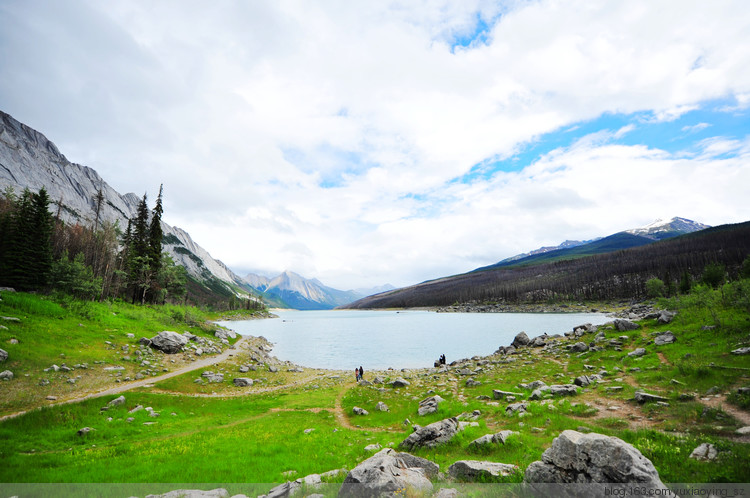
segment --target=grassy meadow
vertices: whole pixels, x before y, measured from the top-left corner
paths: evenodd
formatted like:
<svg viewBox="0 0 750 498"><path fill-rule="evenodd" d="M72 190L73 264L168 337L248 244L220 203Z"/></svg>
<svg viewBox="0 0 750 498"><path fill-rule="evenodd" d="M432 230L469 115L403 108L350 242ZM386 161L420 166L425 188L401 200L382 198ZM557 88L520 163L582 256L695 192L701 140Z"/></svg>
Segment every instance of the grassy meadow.
<svg viewBox="0 0 750 498"><path fill-rule="evenodd" d="M635 446L653 462L664 482L750 482L750 436L737 434L737 429L748 425L750 396L736 392L739 387L750 387L750 355L730 354L737 348L750 346L750 315L745 291L728 285L720 290L705 289L681 299L662 300L658 305L679 311L672 323L659 326L655 320L643 320L639 329L622 333L610 325L598 328L607 336L600 351L572 354L564 347L577 341L565 338L555 339L559 347L525 348L515 355L492 355L467 361L459 367L471 370L471 375L460 375L457 368L367 372L368 385L356 384L350 373L302 368L262 355L261 342L231 340L236 348L226 361L160 380L161 374L183 368L197 360L195 354L137 354L139 337L150 337L163 330L186 331L215 342L213 320L221 318L192 308L82 302L20 293L0 292L0 316L19 320L0 319L0 347L10 355L0 368L14 372L14 379L0 382L0 415L22 414L0 422L0 483L276 483L342 468L350 469L373 454L367 445L396 446L412 432L411 427L478 410L481 416L443 447L411 452L438 463L443 472L456 460L487 460L518 465L521 470L503 481L521 482L524 469L541 455L563 429L591 431L618 437ZM494 399L493 389L518 393L518 401L527 401L532 391L521 385L541 379L549 385L571 383L575 376L605 372L602 380L579 390L576 396L529 401L526 415L506 415L506 399ZM133 381L138 374L154 382L122 393L126 403L101 410L120 393L64 404L59 403ZM479 436L507 429L517 432L504 443L475 449L468 444ZM715 461L704 462L688 458L693 449L703 442L713 443L720 453ZM443 398L437 413L419 417L418 401L435 394ZM668 403L639 404L632 400L637 389L668 398ZM678 338L674 344L655 346L654 336L669 330ZM410 386L394 389L387 383L398 376L410 381ZM207 371L224 374L223 380L208 383L201 374ZM252 377L253 386L237 387L231 381L237 377ZM79 366L70 371L43 371L53 365ZM647 354L636 358L626 353L643 347ZM370 415L354 415L354 406L366 409ZM84 436L76 433L85 426L94 429ZM390 411L377 411L378 401L386 404ZM590 343L596 334L588 334L579 340ZM608 342L615 339L622 343L619 351ZM341 483L344 473L328 480ZM257 493L267 492L271 486L260 486ZM469 378L481 384L467 388Z"/></svg>

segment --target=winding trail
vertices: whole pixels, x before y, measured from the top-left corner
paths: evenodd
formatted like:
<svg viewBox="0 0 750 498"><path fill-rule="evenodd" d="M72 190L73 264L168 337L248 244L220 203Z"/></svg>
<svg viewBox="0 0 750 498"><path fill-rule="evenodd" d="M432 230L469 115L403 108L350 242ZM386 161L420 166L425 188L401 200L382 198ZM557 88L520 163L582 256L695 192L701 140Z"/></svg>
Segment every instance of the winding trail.
<svg viewBox="0 0 750 498"><path fill-rule="evenodd" d="M136 381L121 384L104 390L75 397L44 406L57 406L76 403L95 398L117 394L165 380L188 372L210 366L224 361L237 354L239 347L244 344L248 337L242 336L235 344L218 355L201 359L178 368L175 370L155 377L151 377ZM41 409L41 407L20 411L0 417L0 422L21 416L27 413Z"/></svg>

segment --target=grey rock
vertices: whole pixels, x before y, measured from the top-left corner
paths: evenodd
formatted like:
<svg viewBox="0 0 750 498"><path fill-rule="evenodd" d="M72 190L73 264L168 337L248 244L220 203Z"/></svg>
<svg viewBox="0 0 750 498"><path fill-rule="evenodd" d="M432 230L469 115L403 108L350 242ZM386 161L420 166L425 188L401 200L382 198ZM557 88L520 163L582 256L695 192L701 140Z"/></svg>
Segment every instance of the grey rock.
<svg viewBox="0 0 750 498"><path fill-rule="evenodd" d="M389 407L384 403L382 402L378 402L376 406L376 410L380 411L387 412L389 411Z"/></svg>
<svg viewBox="0 0 750 498"><path fill-rule="evenodd" d="M636 391L634 394L634 398L638 403L657 402L662 401L660 402L668 401L668 398L652 394L646 393L642 391Z"/></svg>
<svg viewBox="0 0 750 498"><path fill-rule="evenodd" d="M579 484L592 483L606 483L610 488L614 484L624 483L631 484L637 483L639 488L652 489L667 490L652 463L633 446L617 438L594 433L584 434L571 430L564 430L553 442L551 446L543 454L541 460L531 463L526 470L524 481L542 493L556 491L552 494L563 494L569 496L579 496L581 489L573 486L560 487L554 485L573 483ZM604 489L593 489L590 485L582 496L604 496Z"/></svg>
<svg viewBox="0 0 750 498"><path fill-rule="evenodd" d="M750 347L742 347L744 348L739 348L732 351L732 354L739 355L745 355L750 354Z"/></svg>
<svg viewBox="0 0 750 498"><path fill-rule="evenodd" d="M616 319L614 323L617 330L621 332L627 331L631 331L640 328L640 325L629 320L621 319Z"/></svg>
<svg viewBox="0 0 750 498"><path fill-rule="evenodd" d="M554 396L569 396L576 395L578 391L576 386L572 384L567 384L563 385L555 385L549 386L549 392Z"/></svg>
<svg viewBox="0 0 750 498"><path fill-rule="evenodd" d="M434 494L432 498L456 498L460 496L459 491L455 488L442 488L435 494Z"/></svg>
<svg viewBox="0 0 750 498"><path fill-rule="evenodd" d="M500 444L504 444L507 439L512 435L519 433L509 430L505 430L494 434L488 434L476 439L469 444L470 448L472 446L477 447L499 443Z"/></svg>
<svg viewBox="0 0 750 498"><path fill-rule="evenodd" d="M206 371L201 374L202 379L203 378L210 383L220 383L224 381L224 375L221 373L215 373L211 371Z"/></svg>
<svg viewBox="0 0 750 498"><path fill-rule="evenodd" d="M279 370L277 366L273 365L269 365L268 367L268 371L271 373L277 373Z"/></svg>
<svg viewBox="0 0 750 498"><path fill-rule="evenodd" d="M399 444L399 448L403 448L409 450L416 448L423 447L431 448L450 441L458 431L459 421L454 417L452 417L418 428L403 441Z"/></svg>
<svg viewBox="0 0 750 498"><path fill-rule="evenodd" d="M656 321L660 324L669 324L673 320L677 313L664 310L659 314L659 316Z"/></svg>
<svg viewBox="0 0 750 498"><path fill-rule="evenodd" d="M643 348L638 348L634 350L627 354L628 357L640 357L645 355L647 351Z"/></svg>
<svg viewBox="0 0 750 498"><path fill-rule="evenodd" d="M369 412L366 410L362 408L355 406L354 406L352 411L353 411L354 414L359 415L369 415Z"/></svg>
<svg viewBox="0 0 750 498"><path fill-rule="evenodd" d="M117 398L114 399L107 403L107 407L117 406L125 404L126 400L124 396L123 397L122 395Z"/></svg>
<svg viewBox="0 0 750 498"><path fill-rule="evenodd" d="M690 455L689 458L695 459L701 461L711 461L715 460L718 454L716 449L713 444L707 443L703 443L695 448Z"/></svg>
<svg viewBox="0 0 750 498"><path fill-rule="evenodd" d="M78 436L83 436L87 435L91 432L96 430L90 427L82 427L84 428L78 430L77 433Z"/></svg>
<svg viewBox="0 0 750 498"><path fill-rule="evenodd" d="M406 380L400 377L390 382L390 385L395 388L400 387L405 387L410 385L410 383Z"/></svg>
<svg viewBox="0 0 750 498"><path fill-rule="evenodd" d="M515 337L511 344L513 347L517 348L526 346L530 343L530 339L526 333L522 331L518 334Z"/></svg>
<svg viewBox="0 0 750 498"><path fill-rule="evenodd" d="M248 387L253 385L253 379L249 378L234 378L233 380L233 384L238 387Z"/></svg>
<svg viewBox="0 0 750 498"><path fill-rule="evenodd" d="M547 385L544 381L540 380L536 380L528 384L525 388L533 391L542 387L546 387Z"/></svg>
<svg viewBox="0 0 750 498"><path fill-rule="evenodd" d="M409 489L423 493L431 492L433 487L430 479L436 479L439 471L438 465L428 460L387 448L382 450L358 465L348 473L339 491L338 497L368 497L391 496L397 492Z"/></svg>
<svg viewBox="0 0 750 498"><path fill-rule="evenodd" d="M655 345L662 345L674 343L676 339L674 335L671 331L667 331L655 337L654 342Z"/></svg>
<svg viewBox="0 0 750 498"><path fill-rule="evenodd" d="M522 393L518 393L500 390L493 390L493 397L495 400L499 400L504 399L509 396L519 397L523 397L524 395Z"/></svg>
<svg viewBox="0 0 750 498"><path fill-rule="evenodd" d="M364 450L369 452L378 451L382 449L382 446L378 443L373 443L375 444L371 444L365 447Z"/></svg>
<svg viewBox="0 0 750 498"><path fill-rule="evenodd" d="M183 347L189 343L188 339L181 334L171 331L163 331L152 338L150 346L167 354L175 354L181 352Z"/></svg>
<svg viewBox="0 0 750 498"><path fill-rule="evenodd" d="M418 415L422 416L433 413L437 412L440 402L444 401L444 399L438 395L436 395L427 398L419 402Z"/></svg>
<svg viewBox="0 0 750 498"><path fill-rule="evenodd" d="M7 352L5 350L1 349L0 350L0 362L3 362L7 360L9 356Z"/></svg>
<svg viewBox="0 0 750 498"><path fill-rule="evenodd" d="M577 342L570 347L570 352L575 353L580 353L585 352L589 350L589 346L586 343L582 342Z"/></svg>
<svg viewBox="0 0 750 498"><path fill-rule="evenodd" d="M467 388L468 387L477 387L482 385L482 383L473 379L468 379L465 384Z"/></svg>
<svg viewBox="0 0 750 498"><path fill-rule="evenodd" d="M468 460L462 460L456 462L449 467L448 471L448 475L455 480L472 482L477 481L486 482L490 482L499 478L504 477L519 471L518 466L514 465L495 462Z"/></svg>
<svg viewBox="0 0 750 498"><path fill-rule="evenodd" d="M531 339L528 345L530 347L542 347L546 345L547 343L547 338L548 338L547 334L543 334L543 335L538 336Z"/></svg>
<svg viewBox="0 0 750 498"><path fill-rule="evenodd" d="M525 413L528 406L527 403L514 403L507 406L505 410L506 415L513 415L517 413Z"/></svg>
<svg viewBox="0 0 750 498"><path fill-rule="evenodd" d="M6 381L13 380L14 376L13 372L9 370L5 370L5 371L0 372L0 380Z"/></svg>
<svg viewBox="0 0 750 498"><path fill-rule="evenodd" d="M236 338L236 334L233 330L225 329L219 329L214 332L215 337L219 339L232 339Z"/></svg>

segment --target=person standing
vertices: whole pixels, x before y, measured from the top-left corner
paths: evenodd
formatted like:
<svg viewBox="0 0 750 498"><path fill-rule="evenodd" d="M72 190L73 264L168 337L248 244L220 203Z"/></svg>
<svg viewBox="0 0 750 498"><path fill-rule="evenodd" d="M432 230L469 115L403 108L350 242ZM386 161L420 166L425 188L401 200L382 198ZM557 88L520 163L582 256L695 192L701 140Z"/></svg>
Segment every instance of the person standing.
<svg viewBox="0 0 750 498"><path fill-rule="evenodd" d="M358 382L360 377L359 371L360 370L355 367L355 382Z"/></svg>
<svg viewBox="0 0 750 498"><path fill-rule="evenodd" d="M364 371L361 365L359 368L359 379L362 380L363 378Z"/></svg>

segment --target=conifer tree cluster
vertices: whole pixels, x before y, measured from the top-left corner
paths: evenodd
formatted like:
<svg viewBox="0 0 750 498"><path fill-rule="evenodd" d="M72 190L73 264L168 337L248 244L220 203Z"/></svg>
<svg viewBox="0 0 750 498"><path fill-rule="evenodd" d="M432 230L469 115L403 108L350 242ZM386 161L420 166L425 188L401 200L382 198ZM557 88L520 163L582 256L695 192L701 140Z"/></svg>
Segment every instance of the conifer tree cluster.
<svg viewBox="0 0 750 498"><path fill-rule="evenodd" d="M127 298L140 303L182 299L186 293L186 272L184 267L175 265L170 256L162 251L163 234L161 220L163 212L161 187L154 210L148 211L146 194L139 204L136 215L129 221L127 231L121 241L118 225L100 221L100 210L104 195L100 190L95 198L96 217L91 226L65 225L60 219L60 201L57 216L53 217L49 210L50 198L43 187L37 194L26 189L19 198L11 188L0 194L0 285L26 291L37 290L60 291L82 299Z"/></svg>

